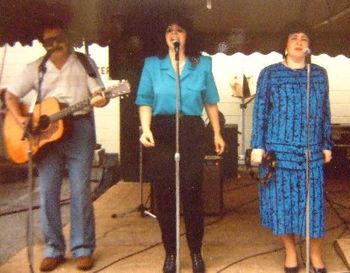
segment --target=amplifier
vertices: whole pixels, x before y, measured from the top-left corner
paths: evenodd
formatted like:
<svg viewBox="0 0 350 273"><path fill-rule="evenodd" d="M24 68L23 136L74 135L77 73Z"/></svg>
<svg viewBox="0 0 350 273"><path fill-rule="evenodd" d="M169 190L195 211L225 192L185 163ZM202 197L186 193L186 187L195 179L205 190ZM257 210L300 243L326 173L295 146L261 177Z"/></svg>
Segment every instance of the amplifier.
<svg viewBox="0 0 350 273"><path fill-rule="evenodd" d="M224 127L223 132L222 132L224 140L226 144L225 151L222 156L222 169L221 167L222 175L226 178L235 178L237 177L238 161L238 125L236 124L226 124Z"/></svg>
<svg viewBox="0 0 350 273"><path fill-rule="evenodd" d="M334 143L332 150L332 159L329 164L325 164L325 175L328 177L345 177L350 175L350 167L349 169L350 161L350 124L332 124L332 139Z"/></svg>
<svg viewBox="0 0 350 273"><path fill-rule="evenodd" d="M215 156L211 155L205 157L203 172L202 196L203 208L205 214L210 215L215 215L222 214L223 210L223 181L221 168L222 160L220 156Z"/></svg>
<svg viewBox="0 0 350 273"><path fill-rule="evenodd" d="M221 171L224 178L237 178L238 160L238 124L225 124L222 129L222 135L226 145L225 151L222 155L221 164ZM210 129L210 124L207 125L206 148L206 155L216 155L214 148L213 139L213 135L211 127Z"/></svg>

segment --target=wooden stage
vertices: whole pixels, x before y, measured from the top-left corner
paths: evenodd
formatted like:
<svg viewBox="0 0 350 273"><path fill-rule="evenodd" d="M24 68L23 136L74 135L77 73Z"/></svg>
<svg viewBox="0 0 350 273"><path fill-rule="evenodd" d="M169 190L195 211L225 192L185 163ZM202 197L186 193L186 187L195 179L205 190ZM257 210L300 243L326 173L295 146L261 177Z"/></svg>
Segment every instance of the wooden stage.
<svg viewBox="0 0 350 273"><path fill-rule="evenodd" d="M206 216L205 235L203 253L208 273L215 272L250 273L278 273L283 272L284 253L281 240L260 226L256 182L247 177L244 171L239 171L239 178L224 181L223 193L224 197L224 205L223 216ZM97 246L94 256L96 261L93 269L87 272L117 273L151 273L162 272L164 253L157 221L149 216L142 217L138 209L140 202L140 190L139 183L120 181L112 187L94 202L96 217ZM339 249L346 248L350 235L348 225L350 217L350 186L348 179L327 179L327 231L324 243L324 259L330 273L341 273L350 272L346 265L346 255ZM0 273L25 273L30 272L27 260L27 250L25 247L0 267ZM185 237L182 231L181 242L181 272L186 273L192 272L191 263ZM74 273L78 272L68 250L66 254L67 261L52 272L65 272ZM39 272L39 263L42 257L42 243L37 243L34 248L34 266L35 272ZM301 267L300 273L305 273L304 258L304 242L300 240L299 249L299 259ZM149 184L144 182L145 194L145 200L149 192ZM65 225L64 232L67 239L69 231L69 225Z"/></svg>

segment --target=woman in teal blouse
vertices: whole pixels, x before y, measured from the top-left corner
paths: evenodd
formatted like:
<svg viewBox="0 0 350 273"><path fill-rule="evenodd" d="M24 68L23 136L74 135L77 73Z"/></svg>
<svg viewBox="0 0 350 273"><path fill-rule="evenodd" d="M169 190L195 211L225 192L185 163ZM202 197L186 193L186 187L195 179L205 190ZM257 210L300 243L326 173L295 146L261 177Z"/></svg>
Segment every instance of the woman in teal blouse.
<svg viewBox="0 0 350 273"><path fill-rule="evenodd" d="M167 273L176 272L176 232L175 203L175 164L174 160L175 148L176 80L174 39L179 42L180 98L180 110L181 114L179 135L180 143L180 192L185 222L187 239L191 253L193 272L205 272L205 268L201 253L202 242L204 231L203 216L201 198L202 170L204 155L204 123L201 117L204 108L213 127L215 151L219 154L223 153L225 144L220 131L217 103L219 99L218 92L213 78L211 58L200 55L200 51L192 45L191 26L185 19L178 17L173 20L169 20L164 27L165 33L165 46L158 56L146 58L143 69L137 93L136 103L139 107L140 120L142 129L141 142L149 151L152 160L147 168L150 174L158 212L157 216L160 226L166 254L163 271Z"/></svg>

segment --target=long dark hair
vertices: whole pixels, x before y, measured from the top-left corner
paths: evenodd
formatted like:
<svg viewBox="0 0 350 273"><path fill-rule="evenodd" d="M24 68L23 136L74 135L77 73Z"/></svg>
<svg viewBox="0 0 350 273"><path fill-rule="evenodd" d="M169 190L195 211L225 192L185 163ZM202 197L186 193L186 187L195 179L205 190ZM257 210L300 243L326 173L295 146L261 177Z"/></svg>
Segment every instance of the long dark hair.
<svg viewBox="0 0 350 273"><path fill-rule="evenodd" d="M176 24L185 30L187 34L185 53L190 60L193 66L199 62L199 58L201 54L200 46L200 42L193 28L192 22L188 19L184 17L175 15L169 15L163 22L160 26L160 33L159 42L160 46L156 55L163 60L167 55L169 50L168 46L164 42L164 38L165 32L168 26L172 24Z"/></svg>

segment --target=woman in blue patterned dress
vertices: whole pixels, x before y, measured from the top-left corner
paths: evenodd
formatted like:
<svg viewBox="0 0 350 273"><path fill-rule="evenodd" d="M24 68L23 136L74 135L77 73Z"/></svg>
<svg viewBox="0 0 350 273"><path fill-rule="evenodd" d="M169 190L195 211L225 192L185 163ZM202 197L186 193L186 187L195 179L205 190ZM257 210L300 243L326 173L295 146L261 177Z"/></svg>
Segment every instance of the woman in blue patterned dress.
<svg viewBox="0 0 350 273"><path fill-rule="evenodd" d="M305 220L307 185L306 177L307 169L305 152L307 148L307 130L309 125L309 148L310 152L309 163L310 221L310 259L316 273L325 273L326 269L321 256L321 240L324 235L325 227L324 180L323 165L331 160L331 129L327 71L316 64L311 64L311 86L309 96L309 123L307 119L307 73L305 53L310 46L310 36L305 28L300 25L295 24L288 29L286 38L284 42L284 61L268 66L261 71L257 85L253 117L253 128L251 142L253 161L260 163L265 152L275 152L277 163L275 174L266 184L260 186L260 206L261 222L263 226L269 228L275 235L281 235L286 251L284 269L286 273L298 273L297 253L295 243L295 235L305 236Z"/></svg>

